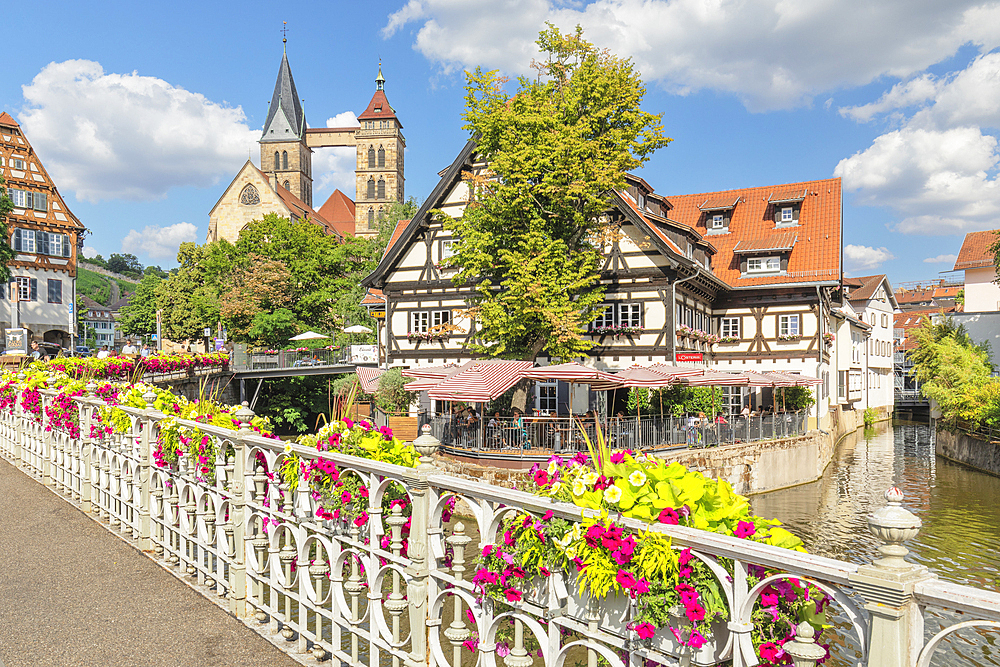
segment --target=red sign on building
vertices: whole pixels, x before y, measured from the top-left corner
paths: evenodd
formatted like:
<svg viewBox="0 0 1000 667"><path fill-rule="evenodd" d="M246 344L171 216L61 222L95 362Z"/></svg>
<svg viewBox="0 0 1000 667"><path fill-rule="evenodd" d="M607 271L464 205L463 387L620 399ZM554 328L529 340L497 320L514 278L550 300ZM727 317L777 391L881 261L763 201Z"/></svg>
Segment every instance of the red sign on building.
<svg viewBox="0 0 1000 667"><path fill-rule="evenodd" d="M676 353L676 361L695 362L699 362L703 361L703 353Z"/></svg>

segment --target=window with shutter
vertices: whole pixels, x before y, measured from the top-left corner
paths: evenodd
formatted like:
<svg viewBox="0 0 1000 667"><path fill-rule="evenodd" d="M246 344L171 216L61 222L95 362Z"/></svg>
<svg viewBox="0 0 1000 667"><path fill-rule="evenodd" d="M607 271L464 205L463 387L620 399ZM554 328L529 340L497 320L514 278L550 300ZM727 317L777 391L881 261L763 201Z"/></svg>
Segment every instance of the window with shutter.
<svg viewBox="0 0 1000 667"><path fill-rule="evenodd" d="M47 195L44 193L34 193L33 200L33 209L40 211L47 211Z"/></svg>
<svg viewBox="0 0 1000 667"><path fill-rule="evenodd" d="M67 235L63 235L62 247L63 251L63 257L71 257L72 253L70 242L70 237Z"/></svg>
<svg viewBox="0 0 1000 667"><path fill-rule="evenodd" d="M49 247L49 234L45 232L37 232L37 239L38 253L47 255L50 254Z"/></svg>
<svg viewBox="0 0 1000 667"><path fill-rule="evenodd" d="M30 301L38 301L38 282L36 278L30 278Z"/></svg>
<svg viewBox="0 0 1000 667"><path fill-rule="evenodd" d="M15 228L13 232L12 241L12 246L15 251L22 251L21 229Z"/></svg>
<svg viewBox="0 0 1000 667"><path fill-rule="evenodd" d="M385 199L386 193L385 185L385 181L380 178L377 185L377 199Z"/></svg>
<svg viewBox="0 0 1000 667"><path fill-rule="evenodd" d="M368 168L375 168L376 158L376 154L374 148L370 147L368 151Z"/></svg>
<svg viewBox="0 0 1000 667"><path fill-rule="evenodd" d="M370 178L367 184L367 199L375 199L375 182L373 178Z"/></svg>
<svg viewBox="0 0 1000 667"><path fill-rule="evenodd" d="M17 297L18 301L26 301L30 300L31 292L31 280L27 277L15 277L17 292Z"/></svg>
<svg viewBox="0 0 1000 667"><path fill-rule="evenodd" d="M377 152L378 160L378 168L385 168L385 152L384 148L380 147Z"/></svg>
<svg viewBox="0 0 1000 667"><path fill-rule="evenodd" d="M58 279L48 279L47 283L48 299L48 303L55 304L62 304L62 281Z"/></svg>

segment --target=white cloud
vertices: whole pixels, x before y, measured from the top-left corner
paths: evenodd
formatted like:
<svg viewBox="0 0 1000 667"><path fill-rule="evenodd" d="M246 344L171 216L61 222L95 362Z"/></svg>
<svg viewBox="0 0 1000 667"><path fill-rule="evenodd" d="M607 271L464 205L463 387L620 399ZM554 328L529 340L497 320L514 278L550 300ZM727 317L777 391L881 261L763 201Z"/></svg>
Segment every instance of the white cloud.
<svg viewBox="0 0 1000 667"><path fill-rule="evenodd" d="M350 111L346 111L329 118L326 122L326 126L330 128L355 127L360 127L360 123L357 118L354 112Z"/></svg>
<svg viewBox="0 0 1000 667"><path fill-rule="evenodd" d="M957 255L953 254L942 254L935 257L929 257L924 259L923 262L929 264L942 263L952 265L957 261Z"/></svg>
<svg viewBox="0 0 1000 667"><path fill-rule="evenodd" d="M26 106L18 118L60 189L74 191L78 198L92 202L111 199L151 200L164 197L169 189L180 186L213 186L222 175L231 176L247 158L249 148L255 146L259 134L248 127L242 109L221 105L155 77L105 72L99 63L85 60L73 60L48 64L23 90Z"/></svg>
<svg viewBox="0 0 1000 667"><path fill-rule="evenodd" d="M870 147L840 162L833 173L844 178L844 188L859 192L858 203L891 207L901 219L893 227L900 232L932 235L959 234L993 227L1000 212L1000 182L996 173L1000 162L1000 141L987 129L1000 127L1000 54L988 54L974 59L966 69L938 79L928 76L895 86L873 104L841 110L843 114L862 121L906 107L920 105L898 128L878 136Z"/></svg>
<svg viewBox="0 0 1000 667"><path fill-rule="evenodd" d="M84 246L82 250L82 255L86 258L93 258L99 254L97 250L89 246Z"/></svg>
<svg viewBox="0 0 1000 667"><path fill-rule="evenodd" d="M336 147L319 149L313 154L314 192L314 204L318 210L335 189L339 189L351 199L355 198L356 147Z"/></svg>
<svg viewBox="0 0 1000 667"><path fill-rule="evenodd" d="M147 226L140 232L136 230L130 230L122 242L122 252L148 256L157 259L172 259L176 257L179 245L184 242L195 241L197 237L197 227L189 222L181 222L167 227Z"/></svg>
<svg viewBox="0 0 1000 667"><path fill-rule="evenodd" d="M884 262L896 258L884 247L877 248L857 245L846 245L843 249L847 269L854 272L871 270L876 268Z"/></svg>
<svg viewBox="0 0 1000 667"><path fill-rule="evenodd" d="M884 75L905 79L954 54L960 46L971 43L986 52L1000 44L1000 4L978 0L958 0L947 3L873 2L866 0L791 2L787 0L745 0L737 3L714 0L598 0L586 3L563 0L412 0L389 17L382 34L387 39L415 25L414 48L446 72L482 65L516 74L528 74L538 32L548 20L566 31L580 24L589 40L620 55L632 57L645 78L678 93L707 88L735 94L754 110L786 108L808 103L819 92L868 83Z"/></svg>

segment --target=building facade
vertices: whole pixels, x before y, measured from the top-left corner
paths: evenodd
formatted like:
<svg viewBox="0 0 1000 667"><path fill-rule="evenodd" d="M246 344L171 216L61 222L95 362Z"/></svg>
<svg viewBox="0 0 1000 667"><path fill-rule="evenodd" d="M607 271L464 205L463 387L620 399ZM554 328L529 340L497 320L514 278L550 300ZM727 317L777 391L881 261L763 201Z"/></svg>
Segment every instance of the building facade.
<svg viewBox="0 0 1000 667"><path fill-rule="evenodd" d="M269 212L315 222L340 235L375 236L383 218L394 202L403 202L405 193L404 164L405 141L401 123L386 96L381 63L375 80L376 90L366 108L358 117L358 126L337 128L325 127L309 129L287 57L284 51L260 141L260 168L256 167L248 160L210 213L208 241L223 239L234 241L249 221ZM313 151L334 147L354 147L356 151L355 196L353 201L337 189L321 206L314 206L312 160Z"/></svg>
<svg viewBox="0 0 1000 667"><path fill-rule="evenodd" d="M992 245L1000 240L1000 229L967 233L953 270L964 272L964 312L983 312L1000 311L1000 287L997 283L998 277L995 261L990 249Z"/></svg>
<svg viewBox="0 0 1000 667"><path fill-rule="evenodd" d="M844 280L846 297L861 321L868 325L869 329L863 352L863 390L862 407L887 408L894 404L894 313L898 308L891 285L885 274Z"/></svg>
<svg viewBox="0 0 1000 667"><path fill-rule="evenodd" d="M16 254L10 265L12 275L10 283L0 288L0 328L26 328L32 340L47 341L69 348L76 328L74 308L77 253L85 228L67 206L21 128L9 114L3 112L0 116L0 172L6 180L6 189L14 204L14 208L7 221L11 236L10 243Z"/></svg>
<svg viewBox="0 0 1000 667"><path fill-rule="evenodd" d="M601 278L606 298L588 332L595 343L585 363L610 372L638 364L661 362L710 366L723 370L796 371L821 378L814 415L826 418L832 365L831 312L840 298L841 191L839 179L691 195L660 196L641 178L628 176L626 189L612 193ZM397 225L379 266L362 284L379 293L387 314L383 342L389 364L409 367L461 362L473 357L470 345L479 340L476 322L467 309L475 295L470 288L456 287L450 279L456 270L447 264L455 238L429 213L436 208L458 218L470 199L464 176L481 174L485 168L470 141L450 166L415 217ZM549 409L548 400L561 412L566 403L558 394L564 387L536 387L536 409ZM732 410L750 402L769 404L771 396L737 389L725 392ZM541 356L536 361L543 365L554 361Z"/></svg>

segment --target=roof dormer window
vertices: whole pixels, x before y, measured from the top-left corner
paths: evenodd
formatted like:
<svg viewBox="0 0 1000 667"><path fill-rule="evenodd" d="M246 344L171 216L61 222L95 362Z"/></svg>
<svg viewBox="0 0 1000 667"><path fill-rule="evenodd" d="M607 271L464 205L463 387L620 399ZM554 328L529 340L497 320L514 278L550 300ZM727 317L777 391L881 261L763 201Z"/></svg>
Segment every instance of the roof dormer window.
<svg viewBox="0 0 1000 667"><path fill-rule="evenodd" d="M712 216L712 221L711 228L714 230L720 230L725 228L725 217L721 214L716 214Z"/></svg>
<svg viewBox="0 0 1000 667"><path fill-rule="evenodd" d="M768 257L752 257L747 259L747 273L775 273L781 271L781 264L779 256L772 256Z"/></svg>

